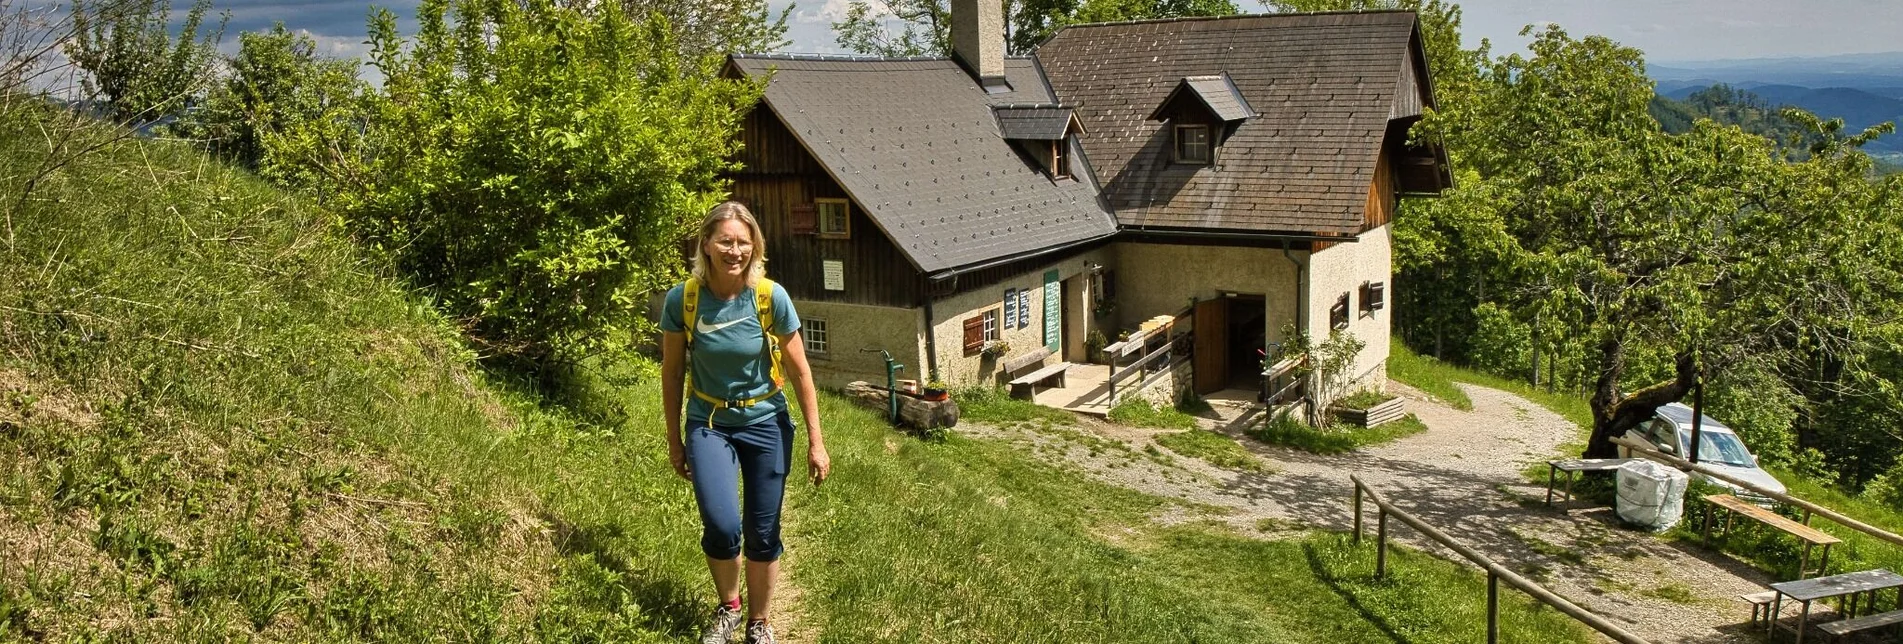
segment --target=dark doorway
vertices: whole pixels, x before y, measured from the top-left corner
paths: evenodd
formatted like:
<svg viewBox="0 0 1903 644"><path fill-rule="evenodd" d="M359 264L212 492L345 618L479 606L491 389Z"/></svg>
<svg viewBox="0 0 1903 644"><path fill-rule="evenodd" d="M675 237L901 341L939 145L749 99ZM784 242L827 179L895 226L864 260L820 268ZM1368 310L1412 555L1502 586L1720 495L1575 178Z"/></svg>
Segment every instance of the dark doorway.
<svg viewBox="0 0 1903 644"><path fill-rule="evenodd" d="M1228 360L1227 387L1256 390L1260 384L1262 359L1266 341L1266 301L1264 295L1250 294L1227 294L1229 309L1226 321L1226 329Z"/></svg>

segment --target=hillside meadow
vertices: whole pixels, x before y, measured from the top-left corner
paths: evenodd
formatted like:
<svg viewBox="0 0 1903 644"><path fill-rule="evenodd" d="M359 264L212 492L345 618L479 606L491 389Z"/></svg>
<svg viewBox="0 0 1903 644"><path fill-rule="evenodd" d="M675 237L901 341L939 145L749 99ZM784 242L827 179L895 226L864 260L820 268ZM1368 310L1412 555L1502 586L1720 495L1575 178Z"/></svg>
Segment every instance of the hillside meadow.
<svg viewBox="0 0 1903 644"><path fill-rule="evenodd" d="M558 391L534 390L485 367L428 300L338 233L326 212L177 143L136 139L104 126L82 126L63 149L99 148L24 184L58 162L39 133L47 113L28 111L0 115L0 193L9 199L0 299L0 641L692 641L709 596L690 491L665 465L654 365L638 361L588 365ZM1472 570L1410 551L1397 552L1393 578L1372 580L1373 552L1328 532L1270 542L1203 523L1161 527L1149 519L1174 502L1103 485L995 443L957 437L930 443L890 431L874 415L827 394L823 403L836 477L823 487L795 486L789 497L789 578L803 598L784 619L820 642L1473 641L1482 635L1484 579ZM1508 594L1507 642L1586 641L1570 620Z"/></svg>

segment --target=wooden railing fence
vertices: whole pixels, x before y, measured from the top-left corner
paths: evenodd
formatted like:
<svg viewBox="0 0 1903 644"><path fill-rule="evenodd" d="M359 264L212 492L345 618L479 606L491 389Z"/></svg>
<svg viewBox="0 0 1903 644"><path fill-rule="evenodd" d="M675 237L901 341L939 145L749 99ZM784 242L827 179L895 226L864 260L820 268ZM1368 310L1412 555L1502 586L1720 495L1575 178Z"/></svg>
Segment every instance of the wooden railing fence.
<svg viewBox="0 0 1903 644"><path fill-rule="evenodd" d="M1125 340L1104 347L1104 357L1111 364L1107 383L1109 404L1114 407L1118 401L1118 383L1134 376L1150 374L1148 378L1139 381L1133 390L1140 390L1182 361L1190 359L1193 347L1193 308L1179 314L1169 322L1135 334ZM1127 356L1139 354L1138 358L1124 365Z"/></svg>
<svg viewBox="0 0 1903 644"><path fill-rule="evenodd" d="M1356 475L1350 475L1353 485L1354 540L1358 543L1362 539L1363 507L1364 495L1376 505L1377 515L1376 578L1384 578L1386 573L1387 519L1390 514L1428 538L1452 550L1486 571L1488 576L1486 641L1490 644L1499 642L1498 586L1503 582L1554 608L1618 642L1626 644L1650 644L1645 640L1494 562L1489 558L1402 510L1397 509Z"/></svg>

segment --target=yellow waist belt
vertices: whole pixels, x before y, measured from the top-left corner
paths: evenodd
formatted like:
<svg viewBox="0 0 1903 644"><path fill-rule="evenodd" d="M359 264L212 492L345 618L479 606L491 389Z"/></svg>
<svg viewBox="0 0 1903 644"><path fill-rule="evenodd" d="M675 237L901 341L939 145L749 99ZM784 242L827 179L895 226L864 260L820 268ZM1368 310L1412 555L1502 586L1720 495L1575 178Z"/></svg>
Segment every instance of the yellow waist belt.
<svg viewBox="0 0 1903 644"><path fill-rule="evenodd" d="M714 415L724 408L744 409L766 401L781 393L782 387L775 387L764 393L750 398L730 400L718 398L697 389L690 389L691 393L696 397L712 405Z"/></svg>

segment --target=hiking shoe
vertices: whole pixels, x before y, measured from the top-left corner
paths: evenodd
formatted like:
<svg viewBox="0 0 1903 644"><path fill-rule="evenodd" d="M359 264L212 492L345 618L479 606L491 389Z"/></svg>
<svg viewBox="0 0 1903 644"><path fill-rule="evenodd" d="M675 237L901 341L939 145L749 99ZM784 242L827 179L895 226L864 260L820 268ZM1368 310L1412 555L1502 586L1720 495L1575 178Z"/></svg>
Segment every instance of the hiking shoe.
<svg viewBox="0 0 1903 644"><path fill-rule="evenodd" d="M744 618L741 610L721 604L716 609L705 629L701 640L701 644L729 644L732 634L740 625Z"/></svg>
<svg viewBox="0 0 1903 644"><path fill-rule="evenodd" d="M776 639L770 626L764 621L753 621L746 626L745 639L746 644L776 644Z"/></svg>

